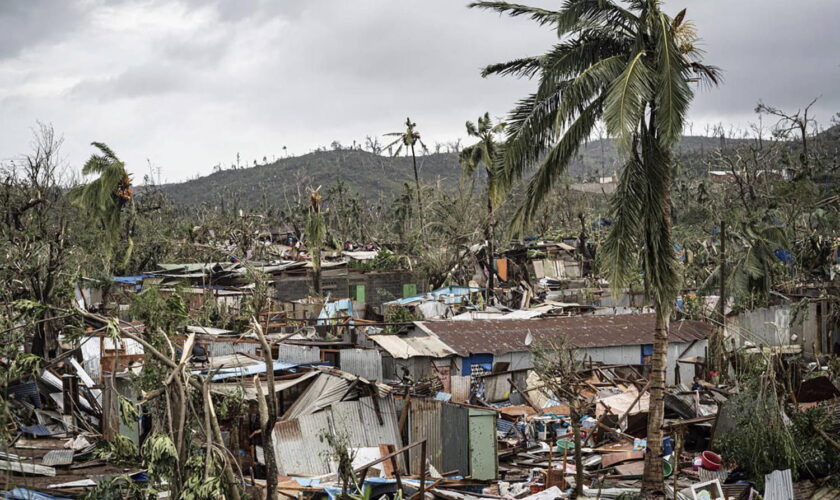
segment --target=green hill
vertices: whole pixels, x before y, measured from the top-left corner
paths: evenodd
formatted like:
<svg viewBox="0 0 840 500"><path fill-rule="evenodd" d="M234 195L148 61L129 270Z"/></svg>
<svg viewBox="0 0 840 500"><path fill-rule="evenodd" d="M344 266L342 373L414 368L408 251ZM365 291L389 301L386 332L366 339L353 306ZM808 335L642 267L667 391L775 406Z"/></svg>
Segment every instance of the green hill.
<svg viewBox="0 0 840 500"><path fill-rule="evenodd" d="M265 201L284 204L286 200L305 194L305 187L331 186L342 180L351 191L359 192L366 199L391 198L401 191L404 183L414 183L411 157L393 158L361 150L339 149L317 151L305 155L280 159L272 163L247 168L224 170L189 181L164 185L161 189L178 204L184 206L195 206L203 203L218 204L224 199L237 200L240 205L256 205ZM613 142L609 140L594 140L585 145L570 167L569 176L574 181L586 181L595 177L612 175L620 166ZM675 156L680 162L684 171L691 171L699 175L706 170L705 162L711 152L721 147L729 148L743 143L745 139L722 139L717 137L687 136L682 139L676 149ZM417 157L421 179L425 183L435 183L443 189L457 189L460 170L455 153L435 153ZM833 137L840 129L835 127L820 135Z"/></svg>

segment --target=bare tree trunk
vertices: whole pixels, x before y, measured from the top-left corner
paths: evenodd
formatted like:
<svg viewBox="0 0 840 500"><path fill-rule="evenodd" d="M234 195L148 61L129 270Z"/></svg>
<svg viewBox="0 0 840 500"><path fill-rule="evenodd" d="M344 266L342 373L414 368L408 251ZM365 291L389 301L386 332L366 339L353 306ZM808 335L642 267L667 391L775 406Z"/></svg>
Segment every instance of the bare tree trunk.
<svg viewBox="0 0 840 500"><path fill-rule="evenodd" d="M662 427L664 420L664 402L666 379L667 355L667 346L669 318L662 305L656 303L656 318L651 378L649 391L650 399L647 433L647 449L645 455L645 463L642 492L644 498L658 498L664 496L664 476L662 455L663 451L663 436Z"/></svg>
<svg viewBox="0 0 840 500"><path fill-rule="evenodd" d="M313 269L312 273L313 281L313 289L316 294L320 295L322 287L321 282L321 272L320 251L320 247L314 251L312 256L313 262Z"/></svg>
<svg viewBox="0 0 840 500"><path fill-rule="evenodd" d="M412 158L414 175L416 187L418 207L419 211L421 226L421 233L425 239L425 222L423 205L419 177L416 160L415 149L412 143L410 147Z"/></svg>
<svg viewBox="0 0 840 500"><path fill-rule="evenodd" d="M268 402L265 418L261 414L261 422L263 450L266 466L267 500L278 500L277 485L278 481L278 469L273 444L273 432L277 419L277 407L274 377L274 364L270 347L256 318L253 322L255 331L262 347L266 370L268 390L267 398ZM261 385L258 385L258 396L262 400Z"/></svg>
<svg viewBox="0 0 840 500"><path fill-rule="evenodd" d="M580 431L581 425L580 421L581 415L577 410L573 412L572 419L572 424L574 444L575 478L575 498L580 498L583 496L584 468L582 459Z"/></svg>
<svg viewBox="0 0 840 500"><path fill-rule="evenodd" d="M495 265L494 260L494 234L495 218L492 200L488 194L487 206L488 204L488 222L486 231L487 245L487 257L488 277L486 299L486 306L491 305L491 301L494 296L495 277L494 272Z"/></svg>

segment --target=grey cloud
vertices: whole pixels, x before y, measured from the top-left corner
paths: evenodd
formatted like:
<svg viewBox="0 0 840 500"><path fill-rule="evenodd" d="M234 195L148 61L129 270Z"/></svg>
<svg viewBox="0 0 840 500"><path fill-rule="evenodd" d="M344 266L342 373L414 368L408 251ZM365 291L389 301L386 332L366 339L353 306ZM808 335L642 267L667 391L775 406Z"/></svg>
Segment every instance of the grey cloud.
<svg viewBox="0 0 840 500"><path fill-rule="evenodd" d="M41 45L61 40L83 25L89 11L77 2L65 1L35 0L27 0L19 1L12 0L0 2L0 60L17 56L24 50L33 49Z"/></svg>
<svg viewBox="0 0 840 500"><path fill-rule="evenodd" d="M536 83L508 78L480 78L481 66L547 50L557 40L551 31L529 21L466 8L466 0L179 0L195 18L213 20L199 28L157 33L152 40L116 32L102 44L86 15L104 0L61 1L0 1L0 28L10 27L16 32L0 34L0 84L15 98L0 100L0 113L17 115L21 121L0 124L0 158L20 152L21 144L12 141L36 119L62 124L80 145L94 138L117 144L129 165L144 165L146 158L167 158L163 176L173 181L206 172L218 161L227 163L239 152L247 159L277 154L284 145L297 154L337 139L346 144L365 136L397 130L408 114L416 121L430 145L465 136L463 123L486 111L503 117L519 98L532 91ZM699 132L703 123L751 120L758 99L787 109L804 105L818 94L822 97L815 108L823 122L840 107L840 33L834 25L840 17L838 0L666 0L674 11L685 6L702 39L707 61L725 69L725 83L717 89L698 92L690 118ZM3 67L10 61L30 61L17 56L26 50L46 52L60 42L59 58L88 61L88 54L101 51L108 67L76 69L70 77L84 81L51 97L17 90L14 72L4 76ZM45 62L25 62L33 67L15 67L48 81L65 76ZM142 7L170 6L177 0L142 0ZM539 0L542 6L557 7L557 0Z"/></svg>
<svg viewBox="0 0 840 500"><path fill-rule="evenodd" d="M191 79L188 73L179 68L165 65L145 65L132 67L114 76L88 79L73 86L68 93L69 97L105 101L117 99L131 99L158 96L186 89Z"/></svg>

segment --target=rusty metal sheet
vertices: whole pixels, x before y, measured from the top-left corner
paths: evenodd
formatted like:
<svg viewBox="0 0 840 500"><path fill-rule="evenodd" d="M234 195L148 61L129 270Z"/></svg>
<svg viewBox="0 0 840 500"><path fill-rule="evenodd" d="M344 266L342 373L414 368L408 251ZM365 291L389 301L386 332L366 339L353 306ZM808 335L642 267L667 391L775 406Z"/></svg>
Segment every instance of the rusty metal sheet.
<svg viewBox="0 0 840 500"><path fill-rule="evenodd" d="M443 447L441 429L441 410L443 403L432 399L417 399L411 400L409 418L409 441L415 442L426 438L426 449L429 461L438 471L443 471L442 461L443 457ZM410 465L410 472L417 475L421 469L421 447L417 446L409 451Z"/></svg>
<svg viewBox="0 0 840 500"><path fill-rule="evenodd" d="M625 315L594 315L557 318L529 319L520 320L510 319L459 321L437 321L417 322L418 326L429 334L430 339L436 337L460 356L479 353L500 354L529 351L525 341L529 331L536 343L563 338L578 348L652 344L654 335L655 314L629 314ZM689 342L706 338L711 334L713 326L699 321L677 321L671 323L668 342Z"/></svg>

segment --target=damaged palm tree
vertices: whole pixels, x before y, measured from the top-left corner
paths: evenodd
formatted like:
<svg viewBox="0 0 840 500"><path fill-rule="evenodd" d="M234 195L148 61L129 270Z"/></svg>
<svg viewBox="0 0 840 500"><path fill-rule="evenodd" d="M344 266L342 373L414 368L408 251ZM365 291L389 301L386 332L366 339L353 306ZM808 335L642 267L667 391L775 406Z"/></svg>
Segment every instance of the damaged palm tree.
<svg viewBox="0 0 840 500"><path fill-rule="evenodd" d="M542 201L549 196L583 143L589 139L600 119L605 123L608 134L615 139L624 162L619 185L611 201L612 224L602 250L611 288L618 290L633 280L642 268L646 292L652 298L656 313L650 411L647 440L651 450L646 454L642 496L660 499L664 494L664 477L661 457L668 323L680 283L671 235L671 182L675 172L671 151L681 136L693 92L689 83L698 81L712 86L719 81L718 69L702 64L696 44L696 31L682 11L672 18L663 11L660 0L645 0L621 4L611 1L569 0L557 11L501 2L478 2L470 5L516 16L528 16L540 24L552 26L562 40L545 55L524 58L487 67L483 73L540 78L536 92L523 99L511 113L503 161L508 177L521 178L529 167L538 166L528 185L526 199L517 213L515 225L521 227L533 219Z"/></svg>
<svg viewBox="0 0 840 500"><path fill-rule="evenodd" d="M487 207L487 219L485 228L485 237L487 242L486 253L486 263L488 274L486 301L487 306L492 305L495 273L494 250L495 229L496 223L495 214L496 210L501 203L508 187L501 167L498 161L500 156L496 136L504 130L505 123L498 123L493 125L488 113L478 118L477 125L467 120L466 128L469 135L480 139L477 143L462 150L459 156L459 162L466 173L474 178L479 166L483 166L487 179L486 199Z"/></svg>
<svg viewBox="0 0 840 500"><path fill-rule="evenodd" d="M411 153L418 207L418 212L420 216L421 226L421 233L425 234L425 221L421 189L416 159L415 145L419 144L423 151L428 150L420 138L420 133L416 128L416 123L412 122L410 118L406 118L406 130L403 132L396 132L385 134L387 136L397 136L395 140L385 147L389 149L396 145L398 145L392 156L398 156L404 147Z"/></svg>
<svg viewBox="0 0 840 500"><path fill-rule="evenodd" d="M99 175L96 179L87 184L74 189L70 194L74 204L90 213L100 223L105 235L106 251L109 255L121 237L124 211L132 215L134 208L134 202L131 176L127 172L124 164L105 143L95 142L91 144L99 150L101 154L93 154L82 168L82 175ZM126 269L131 258L134 244L130 231L125 231L126 249L120 261L120 270Z"/></svg>
<svg viewBox="0 0 840 500"><path fill-rule="evenodd" d="M320 186L319 188L310 190L310 202L306 227L306 239L311 252L313 272L313 288L316 294L321 294L321 248L326 238L326 225L323 214L321 210L321 203Z"/></svg>
<svg viewBox="0 0 840 500"><path fill-rule="evenodd" d="M575 479L575 494L578 498L582 496L584 480L583 473L584 469L581 452L581 418L586 415L589 403L583 394L586 389L586 382L579 374L583 368L582 360L578 356L575 348L569 345L561 337L561 341L550 341L546 344L535 345L532 349L534 357L534 370L543 384L540 390L551 400L566 401L569 407L574 443Z"/></svg>

